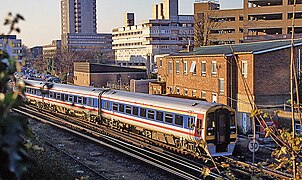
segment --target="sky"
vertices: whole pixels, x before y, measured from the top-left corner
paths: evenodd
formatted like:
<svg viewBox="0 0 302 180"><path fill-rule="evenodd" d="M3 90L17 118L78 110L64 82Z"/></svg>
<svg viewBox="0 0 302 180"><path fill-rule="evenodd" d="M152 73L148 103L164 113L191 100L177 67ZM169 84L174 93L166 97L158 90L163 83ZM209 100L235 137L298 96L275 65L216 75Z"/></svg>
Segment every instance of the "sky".
<svg viewBox="0 0 302 180"><path fill-rule="evenodd" d="M23 44L29 47L50 44L52 40L60 39L61 22L60 15L60 0L0 0L0 34L8 32L8 29L2 25L9 11L15 14L20 13L26 20L18 24L21 30L21 34L17 34L17 38L22 39ZM146 20L152 17L152 4L162 2L162 0L97 0L97 30L99 33L104 32L111 32L112 28L122 27L123 25L124 14L127 12L135 12L135 23L139 24L144 20ZM179 0L179 10L180 14L193 14L193 4L195 0ZM243 0L220 0L221 9L227 9L242 8Z"/></svg>

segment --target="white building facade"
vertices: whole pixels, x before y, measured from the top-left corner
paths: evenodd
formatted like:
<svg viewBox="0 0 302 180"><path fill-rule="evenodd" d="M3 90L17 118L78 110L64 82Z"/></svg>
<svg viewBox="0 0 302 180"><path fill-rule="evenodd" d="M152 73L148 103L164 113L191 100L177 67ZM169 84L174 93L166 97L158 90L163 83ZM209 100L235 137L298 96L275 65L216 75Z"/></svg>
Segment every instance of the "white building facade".
<svg viewBox="0 0 302 180"><path fill-rule="evenodd" d="M130 26L126 24L124 27L116 28L112 30L112 38L113 40L112 47L114 51L116 62L122 65L145 65L149 72L153 72L154 62L154 56L161 54L168 54L172 52L177 52L186 49L189 41L193 42L194 32L194 15L178 15L178 0L165 0L164 3L153 6L153 18L142 22L142 24Z"/></svg>

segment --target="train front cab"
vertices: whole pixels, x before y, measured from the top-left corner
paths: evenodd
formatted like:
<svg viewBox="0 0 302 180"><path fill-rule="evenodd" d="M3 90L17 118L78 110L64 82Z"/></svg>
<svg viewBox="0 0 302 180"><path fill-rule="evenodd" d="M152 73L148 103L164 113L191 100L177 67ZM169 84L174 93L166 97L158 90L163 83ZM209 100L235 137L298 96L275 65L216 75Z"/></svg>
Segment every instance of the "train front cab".
<svg viewBox="0 0 302 180"><path fill-rule="evenodd" d="M213 156L221 156L232 155L237 137L236 122L235 112L234 110L230 108L225 108L217 107L209 110L206 115L205 126L205 137L208 147L209 152Z"/></svg>

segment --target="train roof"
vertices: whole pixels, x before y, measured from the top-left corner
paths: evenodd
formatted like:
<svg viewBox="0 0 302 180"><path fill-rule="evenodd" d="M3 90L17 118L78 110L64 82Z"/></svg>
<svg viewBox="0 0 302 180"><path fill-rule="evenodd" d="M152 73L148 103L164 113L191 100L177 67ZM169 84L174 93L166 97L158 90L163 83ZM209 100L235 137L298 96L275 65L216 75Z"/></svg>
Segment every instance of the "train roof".
<svg viewBox="0 0 302 180"><path fill-rule="evenodd" d="M157 95L153 95L140 93L136 93L124 91L115 90L111 90L104 93L102 97L107 97L115 99L122 99L122 101L129 102L137 103L147 105L151 105L165 107L183 111L204 112L211 108L211 107L220 106L226 106L226 105L214 103L198 100L187 99L171 97Z"/></svg>
<svg viewBox="0 0 302 180"><path fill-rule="evenodd" d="M98 88L90 87L80 86L65 84L53 83L49 83L50 85L53 84L51 88L52 89L55 91L58 90L62 92L73 94L79 94L91 96L97 96L102 92L106 90L105 88ZM25 80L26 83L36 87L41 87L43 86L48 82L44 81L39 81L29 80ZM45 87L47 87L46 85Z"/></svg>

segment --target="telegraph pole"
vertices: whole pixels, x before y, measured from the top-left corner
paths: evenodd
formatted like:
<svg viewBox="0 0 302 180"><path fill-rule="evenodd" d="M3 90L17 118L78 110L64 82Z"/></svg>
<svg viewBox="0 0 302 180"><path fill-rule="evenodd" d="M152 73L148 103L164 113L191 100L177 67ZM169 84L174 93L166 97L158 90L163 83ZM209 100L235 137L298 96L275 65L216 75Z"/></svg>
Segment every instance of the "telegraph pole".
<svg viewBox="0 0 302 180"><path fill-rule="evenodd" d="M296 0L294 0L293 9L292 26L291 43L291 48L290 71L290 88L291 104L292 122L292 137L294 140L295 136L295 125L294 108L294 103L293 92L294 76L293 72L294 64L294 32L295 18ZM294 152L292 152L292 156L293 162L292 161L293 167L293 179L296 179L296 157Z"/></svg>

